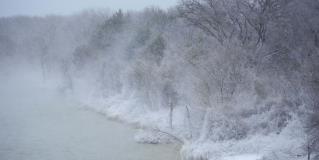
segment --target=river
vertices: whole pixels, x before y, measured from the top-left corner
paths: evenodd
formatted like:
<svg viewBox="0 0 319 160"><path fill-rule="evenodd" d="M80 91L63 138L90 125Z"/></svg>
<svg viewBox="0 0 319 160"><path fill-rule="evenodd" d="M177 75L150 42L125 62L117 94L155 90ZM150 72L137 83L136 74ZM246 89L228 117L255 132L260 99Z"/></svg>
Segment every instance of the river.
<svg viewBox="0 0 319 160"><path fill-rule="evenodd" d="M135 129L127 125L109 120L104 116L91 111L85 110L61 95L51 92L48 88L16 79L9 79L4 77L0 77L1 82L0 87L0 160L104 160L179 160L179 147L173 144L167 145L137 144L133 138Z"/></svg>

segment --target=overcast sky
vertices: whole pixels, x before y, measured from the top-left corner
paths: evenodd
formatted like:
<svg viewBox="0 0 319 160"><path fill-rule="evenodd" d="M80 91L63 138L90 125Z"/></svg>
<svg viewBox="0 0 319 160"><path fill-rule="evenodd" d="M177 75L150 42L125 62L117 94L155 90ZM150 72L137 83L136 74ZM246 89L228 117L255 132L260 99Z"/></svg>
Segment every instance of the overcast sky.
<svg viewBox="0 0 319 160"><path fill-rule="evenodd" d="M158 6L162 8L168 8L177 4L177 0L0 0L0 17L7 16L22 15L41 16L51 14L64 14L62 15L71 14L86 9L102 9L106 8L114 10L121 8L125 10L138 10L142 9L147 6Z"/></svg>

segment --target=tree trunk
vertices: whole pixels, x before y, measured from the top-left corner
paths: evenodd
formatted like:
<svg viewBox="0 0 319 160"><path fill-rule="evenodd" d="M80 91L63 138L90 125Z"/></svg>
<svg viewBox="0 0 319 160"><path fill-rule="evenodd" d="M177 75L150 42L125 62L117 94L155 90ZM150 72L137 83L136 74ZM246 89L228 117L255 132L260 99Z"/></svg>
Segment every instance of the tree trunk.
<svg viewBox="0 0 319 160"><path fill-rule="evenodd" d="M193 138L192 134L193 136L192 129L192 123L191 122L190 111L187 105L184 107L186 107L186 111L187 123L190 136L189 138L192 139Z"/></svg>
<svg viewBox="0 0 319 160"><path fill-rule="evenodd" d="M210 128L210 117L212 112L212 108L207 108L206 111L204 118L204 120L201 131L199 140L202 141L206 140L208 137L209 132Z"/></svg>
<svg viewBox="0 0 319 160"><path fill-rule="evenodd" d="M307 150L307 160L311 160L311 148L309 144L308 143Z"/></svg>
<svg viewBox="0 0 319 160"><path fill-rule="evenodd" d="M169 117L169 121L170 129L173 129L173 107L171 103L170 105L170 110Z"/></svg>

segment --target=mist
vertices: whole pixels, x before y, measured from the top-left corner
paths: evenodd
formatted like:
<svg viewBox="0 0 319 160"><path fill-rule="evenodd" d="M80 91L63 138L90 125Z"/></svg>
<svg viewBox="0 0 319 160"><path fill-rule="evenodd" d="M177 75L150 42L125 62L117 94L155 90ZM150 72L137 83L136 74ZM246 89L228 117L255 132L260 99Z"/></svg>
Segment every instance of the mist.
<svg viewBox="0 0 319 160"><path fill-rule="evenodd" d="M118 9L116 3L112 9L86 10L68 15L26 16L0 17L0 44L1 112L0 117L3 121L1 139L4 143L0 145L0 159L45 159L50 156L54 159L76 159L84 157L88 159L146 159L221 160L317 160L319 153L318 128L319 28L319 3L311 0L302 1L292 0L221 1L211 0L182 0L169 7L144 7L147 3L134 3L137 7Z"/></svg>

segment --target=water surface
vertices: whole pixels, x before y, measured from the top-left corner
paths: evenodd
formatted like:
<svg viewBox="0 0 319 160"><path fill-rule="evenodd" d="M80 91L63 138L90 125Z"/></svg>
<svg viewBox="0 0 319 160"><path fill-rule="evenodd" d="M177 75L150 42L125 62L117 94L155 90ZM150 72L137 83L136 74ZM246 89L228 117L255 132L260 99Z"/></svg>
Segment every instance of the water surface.
<svg viewBox="0 0 319 160"><path fill-rule="evenodd" d="M104 160L179 160L179 154L178 147L174 145L162 145L140 144L136 143L133 139L135 130L127 125L112 121L101 115L81 108L55 92L51 92L48 88L16 79L8 79L4 77L0 77L0 159L3 160Z"/></svg>

